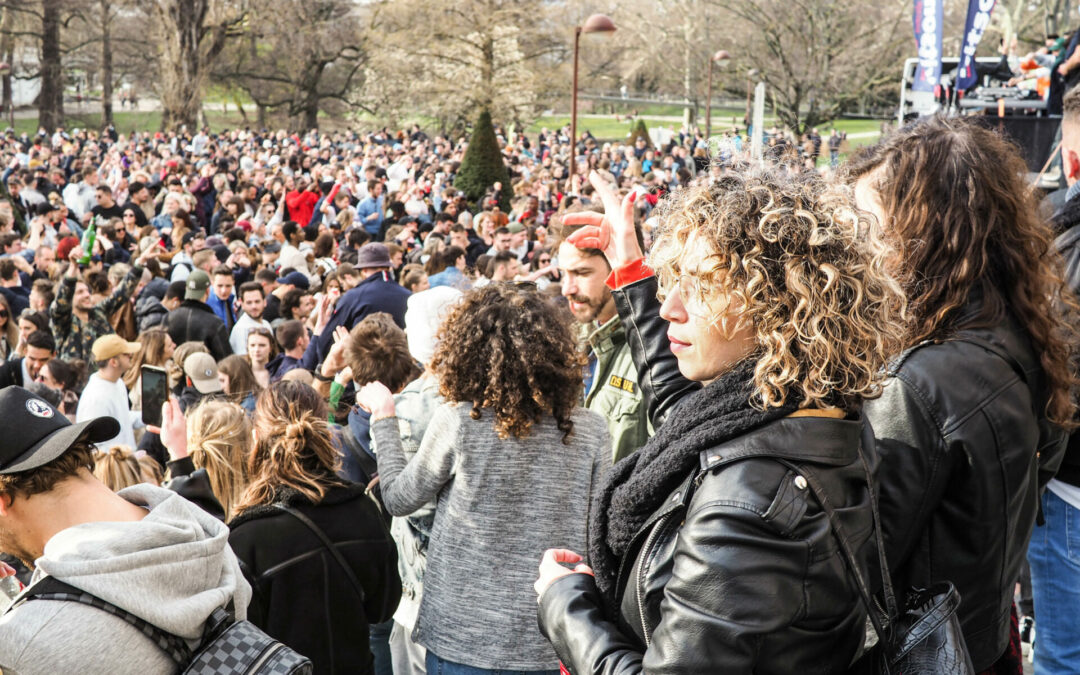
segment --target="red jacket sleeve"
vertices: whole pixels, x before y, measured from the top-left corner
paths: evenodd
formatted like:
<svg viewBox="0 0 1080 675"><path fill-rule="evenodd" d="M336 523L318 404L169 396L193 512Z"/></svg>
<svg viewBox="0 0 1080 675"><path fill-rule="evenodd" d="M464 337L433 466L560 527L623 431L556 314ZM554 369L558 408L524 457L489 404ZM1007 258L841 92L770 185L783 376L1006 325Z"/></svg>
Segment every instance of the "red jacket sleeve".
<svg viewBox="0 0 1080 675"><path fill-rule="evenodd" d="M637 281L650 277L654 275L654 271L646 265L643 258L638 258L613 269L606 281L607 284L613 291Z"/></svg>

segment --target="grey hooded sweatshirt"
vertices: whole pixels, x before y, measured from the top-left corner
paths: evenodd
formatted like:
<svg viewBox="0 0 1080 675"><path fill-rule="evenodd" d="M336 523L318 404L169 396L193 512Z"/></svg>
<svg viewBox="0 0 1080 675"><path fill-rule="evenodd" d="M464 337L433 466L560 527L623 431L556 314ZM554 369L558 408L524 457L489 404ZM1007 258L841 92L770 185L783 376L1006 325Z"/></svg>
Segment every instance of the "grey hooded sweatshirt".
<svg viewBox="0 0 1080 675"><path fill-rule="evenodd" d="M228 544L228 527L172 491L148 485L137 485L118 493L132 503L149 508L149 514L139 522L93 522L65 529L51 538L36 563L32 582L48 574L95 595L195 645L211 612L233 600L237 618L245 618L251 591ZM67 672L155 675L177 673L179 667L151 640L122 620L91 606L52 600L28 600L0 618L0 669L4 675L54 675Z"/></svg>

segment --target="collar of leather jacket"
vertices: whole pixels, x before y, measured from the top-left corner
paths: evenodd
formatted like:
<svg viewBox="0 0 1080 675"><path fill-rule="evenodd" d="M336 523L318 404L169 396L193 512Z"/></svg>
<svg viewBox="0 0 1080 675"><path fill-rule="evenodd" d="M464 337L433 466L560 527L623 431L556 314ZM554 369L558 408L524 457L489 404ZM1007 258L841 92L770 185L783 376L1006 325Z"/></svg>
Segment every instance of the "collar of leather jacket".
<svg viewBox="0 0 1080 675"><path fill-rule="evenodd" d="M641 537L652 528L659 519L676 509L688 506L701 479L712 470L737 461L754 457L773 457L797 463L821 464L831 466L845 466L857 461L864 427L867 423L862 419L841 419L814 416L810 417L787 417L778 419L739 437L699 453L699 470L690 474L686 479L649 518L637 532L635 539Z"/></svg>
<svg viewBox="0 0 1080 675"><path fill-rule="evenodd" d="M728 463L755 456L775 457L798 462L805 462L835 466L845 466L857 460L861 433L864 423L861 418L852 420L813 416L809 417L787 417L776 420L749 433L699 453L700 468L704 472Z"/></svg>

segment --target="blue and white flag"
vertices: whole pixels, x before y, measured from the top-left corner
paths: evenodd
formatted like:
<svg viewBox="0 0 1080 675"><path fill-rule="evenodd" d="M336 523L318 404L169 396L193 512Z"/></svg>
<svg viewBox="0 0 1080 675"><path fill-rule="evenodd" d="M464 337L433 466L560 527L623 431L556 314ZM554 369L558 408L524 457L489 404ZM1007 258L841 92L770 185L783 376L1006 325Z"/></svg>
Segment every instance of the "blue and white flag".
<svg viewBox="0 0 1080 675"><path fill-rule="evenodd" d="M990 23L990 16L997 0L969 0L969 4L963 36L963 44L961 52L957 78L957 88L964 91L975 84L977 79L977 74L975 66L975 57L978 45L986 29Z"/></svg>
<svg viewBox="0 0 1080 675"><path fill-rule="evenodd" d="M940 79L942 68L942 46L944 17L943 0L915 0L913 18L915 38L918 50L919 63L912 86L913 91L933 92Z"/></svg>

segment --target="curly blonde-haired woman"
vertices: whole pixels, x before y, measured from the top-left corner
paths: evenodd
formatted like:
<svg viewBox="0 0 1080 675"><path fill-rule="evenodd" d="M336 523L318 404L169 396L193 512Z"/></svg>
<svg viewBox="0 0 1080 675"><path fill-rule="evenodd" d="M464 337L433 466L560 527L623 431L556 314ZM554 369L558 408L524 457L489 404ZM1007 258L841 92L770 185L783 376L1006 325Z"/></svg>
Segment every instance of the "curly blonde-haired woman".
<svg viewBox="0 0 1080 675"><path fill-rule="evenodd" d="M864 642L866 612L822 508L808 487L813 478L825 490L856 553L859 570L866 579L874 532L865 472L858 453L865 428L860 416L861 400L878 394L883 367L901 336L902 293L884 270L885 247L878 242L871 222L844 189L759 167L685 188L663 201L655 245L646 267L634 233L632 197L621 200L595 173L592 179L607 213L566 215L564 222L591 226L570 237L577 246L602 248L611 260L616 301L638 369L638 382L622 385L642 389L657 433L640 451L615 464L593 507L587 561L575 551L545 552L537 582L540 627L572 672L779 673L844 671Z"/></svg>

